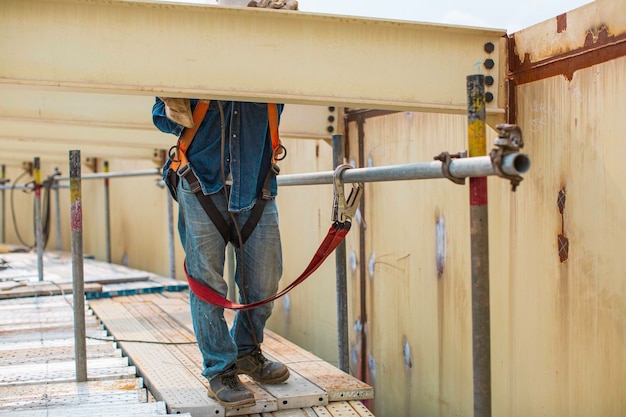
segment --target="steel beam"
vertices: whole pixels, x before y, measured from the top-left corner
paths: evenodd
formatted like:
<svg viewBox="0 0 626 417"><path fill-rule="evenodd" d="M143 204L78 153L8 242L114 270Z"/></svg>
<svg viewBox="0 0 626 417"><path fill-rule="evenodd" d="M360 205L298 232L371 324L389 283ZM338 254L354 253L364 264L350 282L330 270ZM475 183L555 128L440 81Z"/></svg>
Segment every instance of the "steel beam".
<svg viewBox="0 0 626 417"><path fill-rule="evenodd" d="M504 113L497 106L501 82L500 38L506 34L503 29L484 29L261 9L112 0L3 0L0 18L0 54L8 58L0 68L0 85L46 88L95 93L182 96L222 99L230 99L402 110L465 113L464 78L488 57L483 45L491 41L497 50L488 56L494 61L494 100L488 108L489 112Z"/></svg>
<svg viewBox="0 0 626 417"><path fill-rule="evenodd" d="M118 95L70 92L50 89L43 90L8 87L0 85L0 122L8 122L13 121L33 124L32 129L39 130L42 123L74 127L107 127L112 129L143 130L157 133L159 138L167 137L158 133L152 123L151 110L154 100L154 96ZM281 136L285 138L331 139L332 133L338 130L339 115L336 106L331 109L327 106L287 105L282 115L280 130ZM150 136L146 144L154 145L154 139ZM92 139L99 139L99 132L93 132Z"/></svg>
<svg viewBox="0 0 626 417"><path fill-rule="evenodd" d="M19 149L24 151L26 160L31 160L42 148L57 160L65 161L70 148L80 147L87 156L105 158L150 158L154 149L168 149L175 141L175 137L160 132L152 125L151 110L155 97L145 96L81 93L47 89L45 90L16 88L0 86L0 139L1 149ZM330 140L332 132L337 132L339 119L338 109L325 106L287 105L281 119L280 134L283 139L321 139ZM3 152L0 156L0 161L10 164L9 156ZM99 153L97 147L107 147L105 153ZM20 141L19 145L13 145L11 141ZM34 149L36 153L28 153Z"/></svg>
<svg viewBox="0 0 626 417"><path fill-rule="evenodd" d="M23 161L30 161L35 156L40 156L43 164L51 162L61 162L63 167L67 165L67 154L72 147L80 147L86 158L121 159L137 159L142 160L155 158L155 150L146 147L116 146L112 146L101 143L97 144L86 142L79 143L77 142L72 143L61 139L38 139L18 137L8 137L0 135L0 162L9 166L21 166Z"/></svg>

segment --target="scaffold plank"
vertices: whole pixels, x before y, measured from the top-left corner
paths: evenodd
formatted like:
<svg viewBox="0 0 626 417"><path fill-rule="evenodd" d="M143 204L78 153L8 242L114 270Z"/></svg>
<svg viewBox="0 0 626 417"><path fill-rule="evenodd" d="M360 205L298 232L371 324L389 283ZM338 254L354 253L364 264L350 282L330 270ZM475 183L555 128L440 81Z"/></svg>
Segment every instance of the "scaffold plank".
<svg viewBox="0 0 626 417"><path fill-rule="evenodd" d="M6 366L2 368L2 374L0 374L0 386L5 385L29 384L46 381L51 382L63 382L75 380L75 363L73 362L67 362L44 364L25 364ZM88 377L90 380L113 379L117 379L125 377L131 377L135 375L135 368L128 365L128 358L105 358L88 360L87 366L88 370Z"/></svg>

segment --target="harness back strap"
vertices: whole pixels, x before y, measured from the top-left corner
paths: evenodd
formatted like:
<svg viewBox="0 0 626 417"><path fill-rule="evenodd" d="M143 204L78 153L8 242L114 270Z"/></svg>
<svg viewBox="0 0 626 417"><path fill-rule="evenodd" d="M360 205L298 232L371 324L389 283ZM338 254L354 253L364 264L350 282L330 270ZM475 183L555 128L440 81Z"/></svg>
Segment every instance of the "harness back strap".
<svg viewBox="0 0 626 417"><path fill-rule="evenodd" d="M326 236L318 248L309 264L299 277L281 291L274 295L265 299L247 304L233 303L203 283L195 279L188 274L186 263L184 263L184 269L191 291L199 298L203 301L220 307L235 310L248 310L262 305L271 302L284 295L301 283L320 267L325 260L336 248L344 239L350 229L350 222L342 223L337 222L332 225Z"/></svg>
<svg viewBox="0 0 626 417"><path fill-rule="evenodd" d="M178 141L176 148L176 157L172 160L170 168L178 172L178 168L188 163L186 152L190 145L196 133L208 110L210 102L208 101L198 101L193 113L193 117L194 127L185 129Z"/></svg>

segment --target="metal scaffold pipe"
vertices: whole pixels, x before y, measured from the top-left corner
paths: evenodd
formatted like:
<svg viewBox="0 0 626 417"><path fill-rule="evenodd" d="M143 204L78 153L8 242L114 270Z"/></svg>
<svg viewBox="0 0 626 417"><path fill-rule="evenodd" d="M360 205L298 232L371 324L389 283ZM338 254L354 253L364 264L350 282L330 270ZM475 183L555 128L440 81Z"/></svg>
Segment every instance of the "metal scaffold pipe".
<svg viewBox="0 0 626 417"><path fill-rule="evenodd" d="M1 174L0 179L1 191L1 230L0 243L6 243L6 238L5 207L5 189L4 185L7 181L6 176L6 166L3 164L1 167Z"/></svg>
<svg viewBox="0 0 626 417"><path fill-rule="evenodd" d="M71 242L73 285L74 325L75 347L75 356L76 382L85 382L87 377L86 338L85 317L83 253L82 218L81 172L80 150L69 151L70 179L70 206Z"/></svg>
<svg viewBox="0 0 626 417"><path fill-rule="evenodd" d="M0 190L4 191L5 190L34 190L34 186L31 182L31 184L23 184L19 185L15 184L11 185L4 185L0 186ZM69 185L65 184L54 184L50 187L53 189L65 189L69 188Z"/></svg>
<svg viewBox="0 0 626 417"><path fill-rule="evenodd" d="M346 245L344 241L335 249L336 271L337 311L338 333L338 368L349 374L349 354L348 309L347 278L346 255ZM332 135L333 165L335 167L342 165L344 160L343 135Z"/></svg>
<svg viewBox="0 0 626 417"><path fill-rule="evenodd" d="M110 222L110 198L109 177L104 177L104 199L105 221L105 233L106 255L106 261L111 264L111 245ZM104 161L103 166L105 175L109 173L109 165L108 161Z"/></svg>
<svg viewBox="0 0 626 417"><path fill-rule="evenodd" d="M33 172L34 180L33 185L35 193L34 203L35 219L35 231L38 271L38 280L43 282L43 257L44 245L41 200L41 190L42 186L41 181L40 158L34 157Z"/></svg>
<svg viewBox="0 0 626 417"><path fill-rule="evenodd" d="M442 170L442 162L438 161L425 162L366 168L355 168L344 171L341 180L347 183L358 183L426 179L446 178ZM450 174L456 178L475 177L481 177L497 175L489 156L453 159L450 164ZM283 175L277 177L279 186L313 185L318 184L333 184L333 171L323 171L323 172ZM509 175L520 175L528 171L530 165L530 161L527 155L519 153L512 153L504 157L502 171Z"/></svg>
<svg viewBox="0 0 626 417"><path fill-rule="evenodd" d="M473 380L474 417L491 417L491 365L490 332L489 267L488 214L488 194L487 179L484 175L471 178L469 186L470 219L472 326ZM467 76L468 128L468 147L470 157L478 157L486 155L486 119L484 74ZM520 175L517 173L504 173L508 175Z"/></svg>
<svg viewBox="0 0 626 417"><path fill-rule="evenodd" d="M101 179L110 178L134 177L141 176L161 175L161 170L158 168L148 170L141 170L129 172L107 172L97 173L85 174L81 176L81 180ZM60 181L68 180L71 178L68 176L58 176L55 180Z"/></svg>

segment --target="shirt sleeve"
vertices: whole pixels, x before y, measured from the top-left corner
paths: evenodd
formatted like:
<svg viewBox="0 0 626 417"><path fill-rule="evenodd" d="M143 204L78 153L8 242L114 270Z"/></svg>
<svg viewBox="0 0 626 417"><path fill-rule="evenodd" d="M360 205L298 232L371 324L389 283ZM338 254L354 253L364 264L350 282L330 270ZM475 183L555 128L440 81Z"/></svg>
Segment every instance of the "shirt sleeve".
<svg viewBox="0 0 626 417"><path fill-rule="evenodd" d="M152 113L153 124L154 124L156 128L165 133L169 133L178 136L181 134L184 129L184 127L172 121L166 117L165 110L165 105L163 101L156 97L155 102L153 106Z"/></svg>

